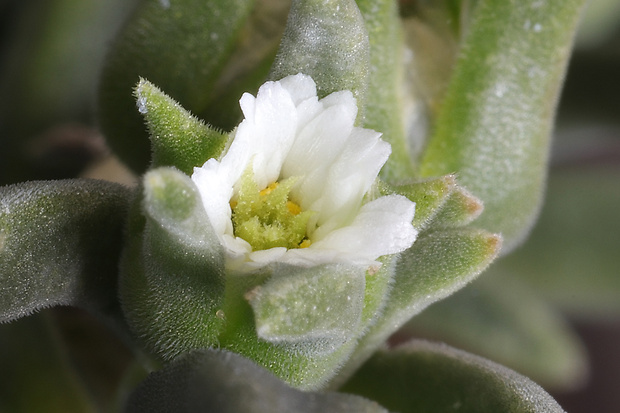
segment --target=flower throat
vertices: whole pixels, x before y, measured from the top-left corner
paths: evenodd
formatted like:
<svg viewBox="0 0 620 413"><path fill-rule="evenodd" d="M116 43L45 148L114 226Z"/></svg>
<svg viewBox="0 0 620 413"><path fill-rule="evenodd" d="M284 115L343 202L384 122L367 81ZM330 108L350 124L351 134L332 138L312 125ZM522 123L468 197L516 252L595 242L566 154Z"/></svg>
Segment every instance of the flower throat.
<svg viewBox="0 0 620 413"><path fill-rule="evenodd" d="M314 213L310 211L302 211L298 204L289 199L290 192L296 180L295 176L278 182L273 182L264 189L259 190L254 178L252 170L248 168L241 178L237 195L230 201L234 234L248 242L254 251L278 247L284 247L288 249L309 247L311 242L307 237L307 225L310 218Z"/></svg>

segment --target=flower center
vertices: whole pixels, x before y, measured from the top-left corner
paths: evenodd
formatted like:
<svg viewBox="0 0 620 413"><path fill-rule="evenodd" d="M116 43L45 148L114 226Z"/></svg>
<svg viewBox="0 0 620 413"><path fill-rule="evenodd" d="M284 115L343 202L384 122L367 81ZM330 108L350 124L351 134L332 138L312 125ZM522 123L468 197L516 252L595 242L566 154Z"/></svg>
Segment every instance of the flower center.
<svg viewBox="0 0 620 413"><path fill-rule="evenodd" d="M307 225L313 211L302 211L301 207L289 198L290 192L296 180L294 177L274 182L261 190L257 186L252 172L249 168L240 179L237 195L230 201L234 234L248 242L254 251L278 247L284 247L288 249L309 247L311 243L307 236Z"/></svg>

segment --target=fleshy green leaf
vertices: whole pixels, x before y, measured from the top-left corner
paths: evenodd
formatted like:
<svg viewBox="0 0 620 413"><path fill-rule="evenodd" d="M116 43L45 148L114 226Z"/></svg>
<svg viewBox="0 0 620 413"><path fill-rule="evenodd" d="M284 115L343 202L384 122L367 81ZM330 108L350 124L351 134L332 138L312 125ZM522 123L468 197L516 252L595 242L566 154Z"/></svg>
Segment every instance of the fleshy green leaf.
<svg viewBox="0 0 620 413"><path fill-rule="evenodd" d="M0 321L7 321L22 317L40 309L56 305L74 305L86 308L101 314L117 316L119 311L116 294L117 270L130 191L123 186L102 181L87 180L47 181L35 181L0 188Z"/></svg>
<svg viewBox="0 0 620 413"><path fill-rule="evenodd" d="M461 288L479 274L497 256L501 243L501 238L497 235L474 229L460 229L456 230L431 232L421 235L411 248L403 253L397 263L391 291L381 316L362 338L349 362L334 383L345 379L379 347L386 341L389 336L412 317L434 302L444 298Z"/></svg>
<svg viewBox="0 0 620 413"><path fill-rule="evenodd" d="M443 301L437 303L409 322L405 330L416 336L430 337L478 354L507 366L545 385L555 388L570 388L582 383L585 375L587 362L584 350L578 338L561 315L538 297L537 292L511 278L492 273Z"/></svg>
<svg viewBox="0 0 620 413"><path fill-rule="evenodd" d="M290 412L309 413L329 412L356 413L388 413L385 409L373 402L357 396L334 393L308 393L291 388L264 369L234 353L208 350L190 352L171 363L163 370L152 374L133 393L127 406L126 412L150 412L154 413L175 411L181 413L217 412L222 413L286 413Z"/></svg>
<svg viewBox="0 0 620 413"><path fill-rule="evenodd" d="M539 386L527 378L492 362L465 352L440 344L435 344L423 341L414 341L390 351L381 351L368 361L342 389L347 392L361 395L377 401L392 411L404 413L441 412L486 413L508 412L515 413L559 413L564 412L556 401Z"/></svg>
<svg viewBox="0 0 620 413"><path fill-rule="evenodd" d="M257 333L260 338L276 343L281 342L293 343L308 341L318 341L330 350L343 344L358 334L364 298L365 282L365 269L353 266L335 265L326 265L321 267L303 268L285 267L277 269L270 280L250 293L250 303L255 313Z"/></svg>
<svg viewBox="0 0 620 413"><path fill-rule="evenodd" d="M134 170L143 171L148 164L150 154L148 136L131 94L140 77L148 79L193 113L199 115L211 101L214 86L227 59L231 54L240 31L253 5L253 0L230 0L226 1L208 0L144 0L117 39L109 55L102 74L99 103L101 125L108 141L116 153Z"/></svg>
<svg viewBox="0 0 620 413"><path fill-rule="evenodd" d="M138 211L133 211L129 229L129 239L121 269L120 292L126 317L134 333L143 340L149 350L164 359L170 359L183 352L195 348L211 347L217 344L217 335L224 322L218 312L222 305L224 286L223 252L218 239L212 229L195 185L187 176L171 168L158 168L146 174L143 181L143 192L142 207L147 219L142 218Z"/></svg>
<svg viewBox="0 0 620 413"><path fill-rule="evenodd" d="M383 133L382 138L391 144L393 152L381 172L382 178L389 182L401 181L413 177L413 167L404 133L403 108L403 53L404 49L401 22L398 13L398 3L393 0L356 0L363 17L368 33L370 48L370 73L368 77L368 90L366 96L365 116L363 126Z"/></svg>
<svg viewBox="0 0 620 413"><path fill-rule="evenodd" d="M0 410L4 412L20 413L41 412L59 413L72 412L93 413L97 411L93 403L69 362L48 317L42 313L7 324L0 325L0 370L5 377L0 386Z"/></svg>
<svg viewBox="0 0 620 413"><path fill-rule="evenodd" d="M564 74L576 25L585 0L520 1L487 0L479 1L449 87L436 122L434 135L428 144L421 166L422 176L434 176L457 172L460 183L484 202L485 209L477 224L491 231L504 234L507 253L526 236L538 212L545 174L549 137L558 93Z"/></svg>
<svg viewBox="0 0 620 413"><path fill-rule="evenodd" d="M150 134L152 154L152 162L151 167L174 166L190 176L194 168L202 165L207 159L219 157L228 142L229 136L213 129L192 115L154 85L142 78L136 88L135 93L139 112L143 114Z"/></svg>
<svg viewBox="0 0 620 413"><path fill-rule="evenodd" d="M312 77L316 83L318 96L321 98L333 92L344 90L350 90L358 101L358 121L362 116L366 93L369 71L369 49L368 36L363 19L354 0L293 0L287 23L278 54L272 68L270 79L278 80L289 75L294 75L301 72Z"/></svg>

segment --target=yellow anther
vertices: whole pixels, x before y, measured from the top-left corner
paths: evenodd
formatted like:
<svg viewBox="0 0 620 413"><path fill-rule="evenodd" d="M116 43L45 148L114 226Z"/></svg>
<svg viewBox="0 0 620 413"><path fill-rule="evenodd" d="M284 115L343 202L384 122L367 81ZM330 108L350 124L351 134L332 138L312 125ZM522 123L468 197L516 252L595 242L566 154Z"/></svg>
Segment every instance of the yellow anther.
<svg viewBox="0 0 620 413"><path fill-rule="evenodd" d="M312 243L309 239L305 239L299 244L299 248L309 248Z"/></svg>
<svg viewBox="0 0 620 413"><path fill-rule="evenodd" d="M238 202L234 200L230 200L229 202L231 209L233 209L237 206Z"/></svg>
<svg viewBox="0 0 620 413"><path fill-rule="evenodd" d="M297 215L301 213L302 212L301 207L297 204L291 201L287 201L286 205L289 212L293 215Z"/></svg>
<svg viewBox="0 0 620 413"><path fill-rule="evenodd" d="M264 189L259 192L260 196L265 196L269 194L278 187L278 182L274 182L270 184Z"/></svg>

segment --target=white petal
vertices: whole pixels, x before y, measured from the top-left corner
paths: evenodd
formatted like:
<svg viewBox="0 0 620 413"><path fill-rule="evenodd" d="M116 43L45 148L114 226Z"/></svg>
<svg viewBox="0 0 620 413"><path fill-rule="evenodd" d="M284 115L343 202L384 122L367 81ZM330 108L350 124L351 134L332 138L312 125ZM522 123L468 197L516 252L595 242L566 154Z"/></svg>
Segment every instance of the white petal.
<svg viewBox="0 0 620 413"><path fill-rule="evenodd" d="M297 110L289 92L276 82L266 82L259 90L254 102L244 95L241 102L245 118L239 126L237 134L245 144L251 147L251 153L256 183L262 188L277 180L285 157L294 141L297 129Z"/></svg>
<svg viewBox="0 0 620 413"><path fill-rule="evenodd" d="M246 132L247 125L242 122L234 132L232 143L224 155L219 163L221 165L218 169L217 173L228 182L229 180L234 185L245 171L255 151L254 143L250 133ZM212 160L210 160L202 166L204 167Z"/></svg>
<svg viewBox="0 0 620 413"><path fill-rule="evenodd" d="M194 168L194 172L191 177L199 191L203 205L216 234L220 237L224 234L233 234L233 229L231 219L231 213L229 201L233 193L233 182L227 169L214 159L210 159L200 168Z"/></svg>
<svg viewBox="0 0 620 413"><path fill-rule="evenodd" d="M313 236L312 240L320 240L328 232L336 228L350 223L359 209L363 197L368 191L391 153L390 145L380 139L380 133L367 129L355 128L338 158L334 160L324 184L322 195L318 203L310 207L311 211L320 208L321 216L318 221L321 226Z"/></svg>
<svg viewBox="0 0 620 413"><path fill-rule="evenodd" d="M352 131L356 113L346 106L338 105L326 109L310 122L299 132L295 141L289 152L282 169L282 177L294 176L302 177L292 192L295 199L305 210L320 197L330 166L340 153L345 145L348 137Z"/></svg>
<svg viewBox="0 0 620 413"><path fill-rule="evenodd" d="M355 112L355 116L357 113L357 104L356 100L351 92L347 90L342 91L334 92L320 100L325 109L334 106L344 106Z"/></svg>
<svg viewBox="0 0 620 413"><path fill-rule="evenodd" d="M244 93L240 99L239 104L244 115L244 119L254 119L255 115L256 105L256 97L255 97L249 93Z"/></svg>
<svg viewBox="0 0 620 413"><path fill-rule="evenodd" d="M312 244L309 248L324 249L334 249L353 256L362 256L368 259L373 260L383 255L398 253L410 247L416 239L417 232L411 224L415 210L415 204L403 196L395 195L390 195L371 201L363 206L351 225L333 231L320 241Z"/></svg>
<svg viewBox="0 0 620 413"><path fill-rule="evenodd" d="M280 261L281 257L286 253L287 249L282 247L269 248L271 249L255 251L249 254L249 260L261 266L267 265L272 262Z"/></svg>
<svg viewBox="0 0 620 413"><path fill-rule="evenodd" d="M299 73L300 74L285 77L279 81L281 85L290 95L295 105L297 106L302 102L308 99L317 97L316 89L316 85L314 81L310 76Z"/></svg>
<svg viewBox="0 0 620 413"><path fill-rule="evenodd" d="M293 265L302 266L310 266L341 261L345 261L340 258L340 251L334 250L324 249L326 250L307 248L302 249L294 249L288 250L284 256L279 260L282 262Z"/></svg>
<svg viewBox="0 0 620 413"><path fill-rule="evenodd" d="M252 249L251 245L246 241L241 238L237 237L233 235L226 234L222 236L222 242L226 249L228 254L235 255L241 255L248 254Z"/></svg>
<svg viewBox="0 0 620 413"><path fill-rule="evenodd" d="M305 128L307 124L317 117L318 115L324 111L324 105L319 101L316 95L301 102L297 105L298 121L296 137L299 132Z"/></svg>
<svg viewBox="0 0 620 413"><path fill-rule="evenodd" d="M252 252L252 248L250 244L244 240L233 235L224 234L221 240L225 250L226 260L226 267L230 270L236 270L245 271L247 270L246 265L248 255Z"/></svg>

